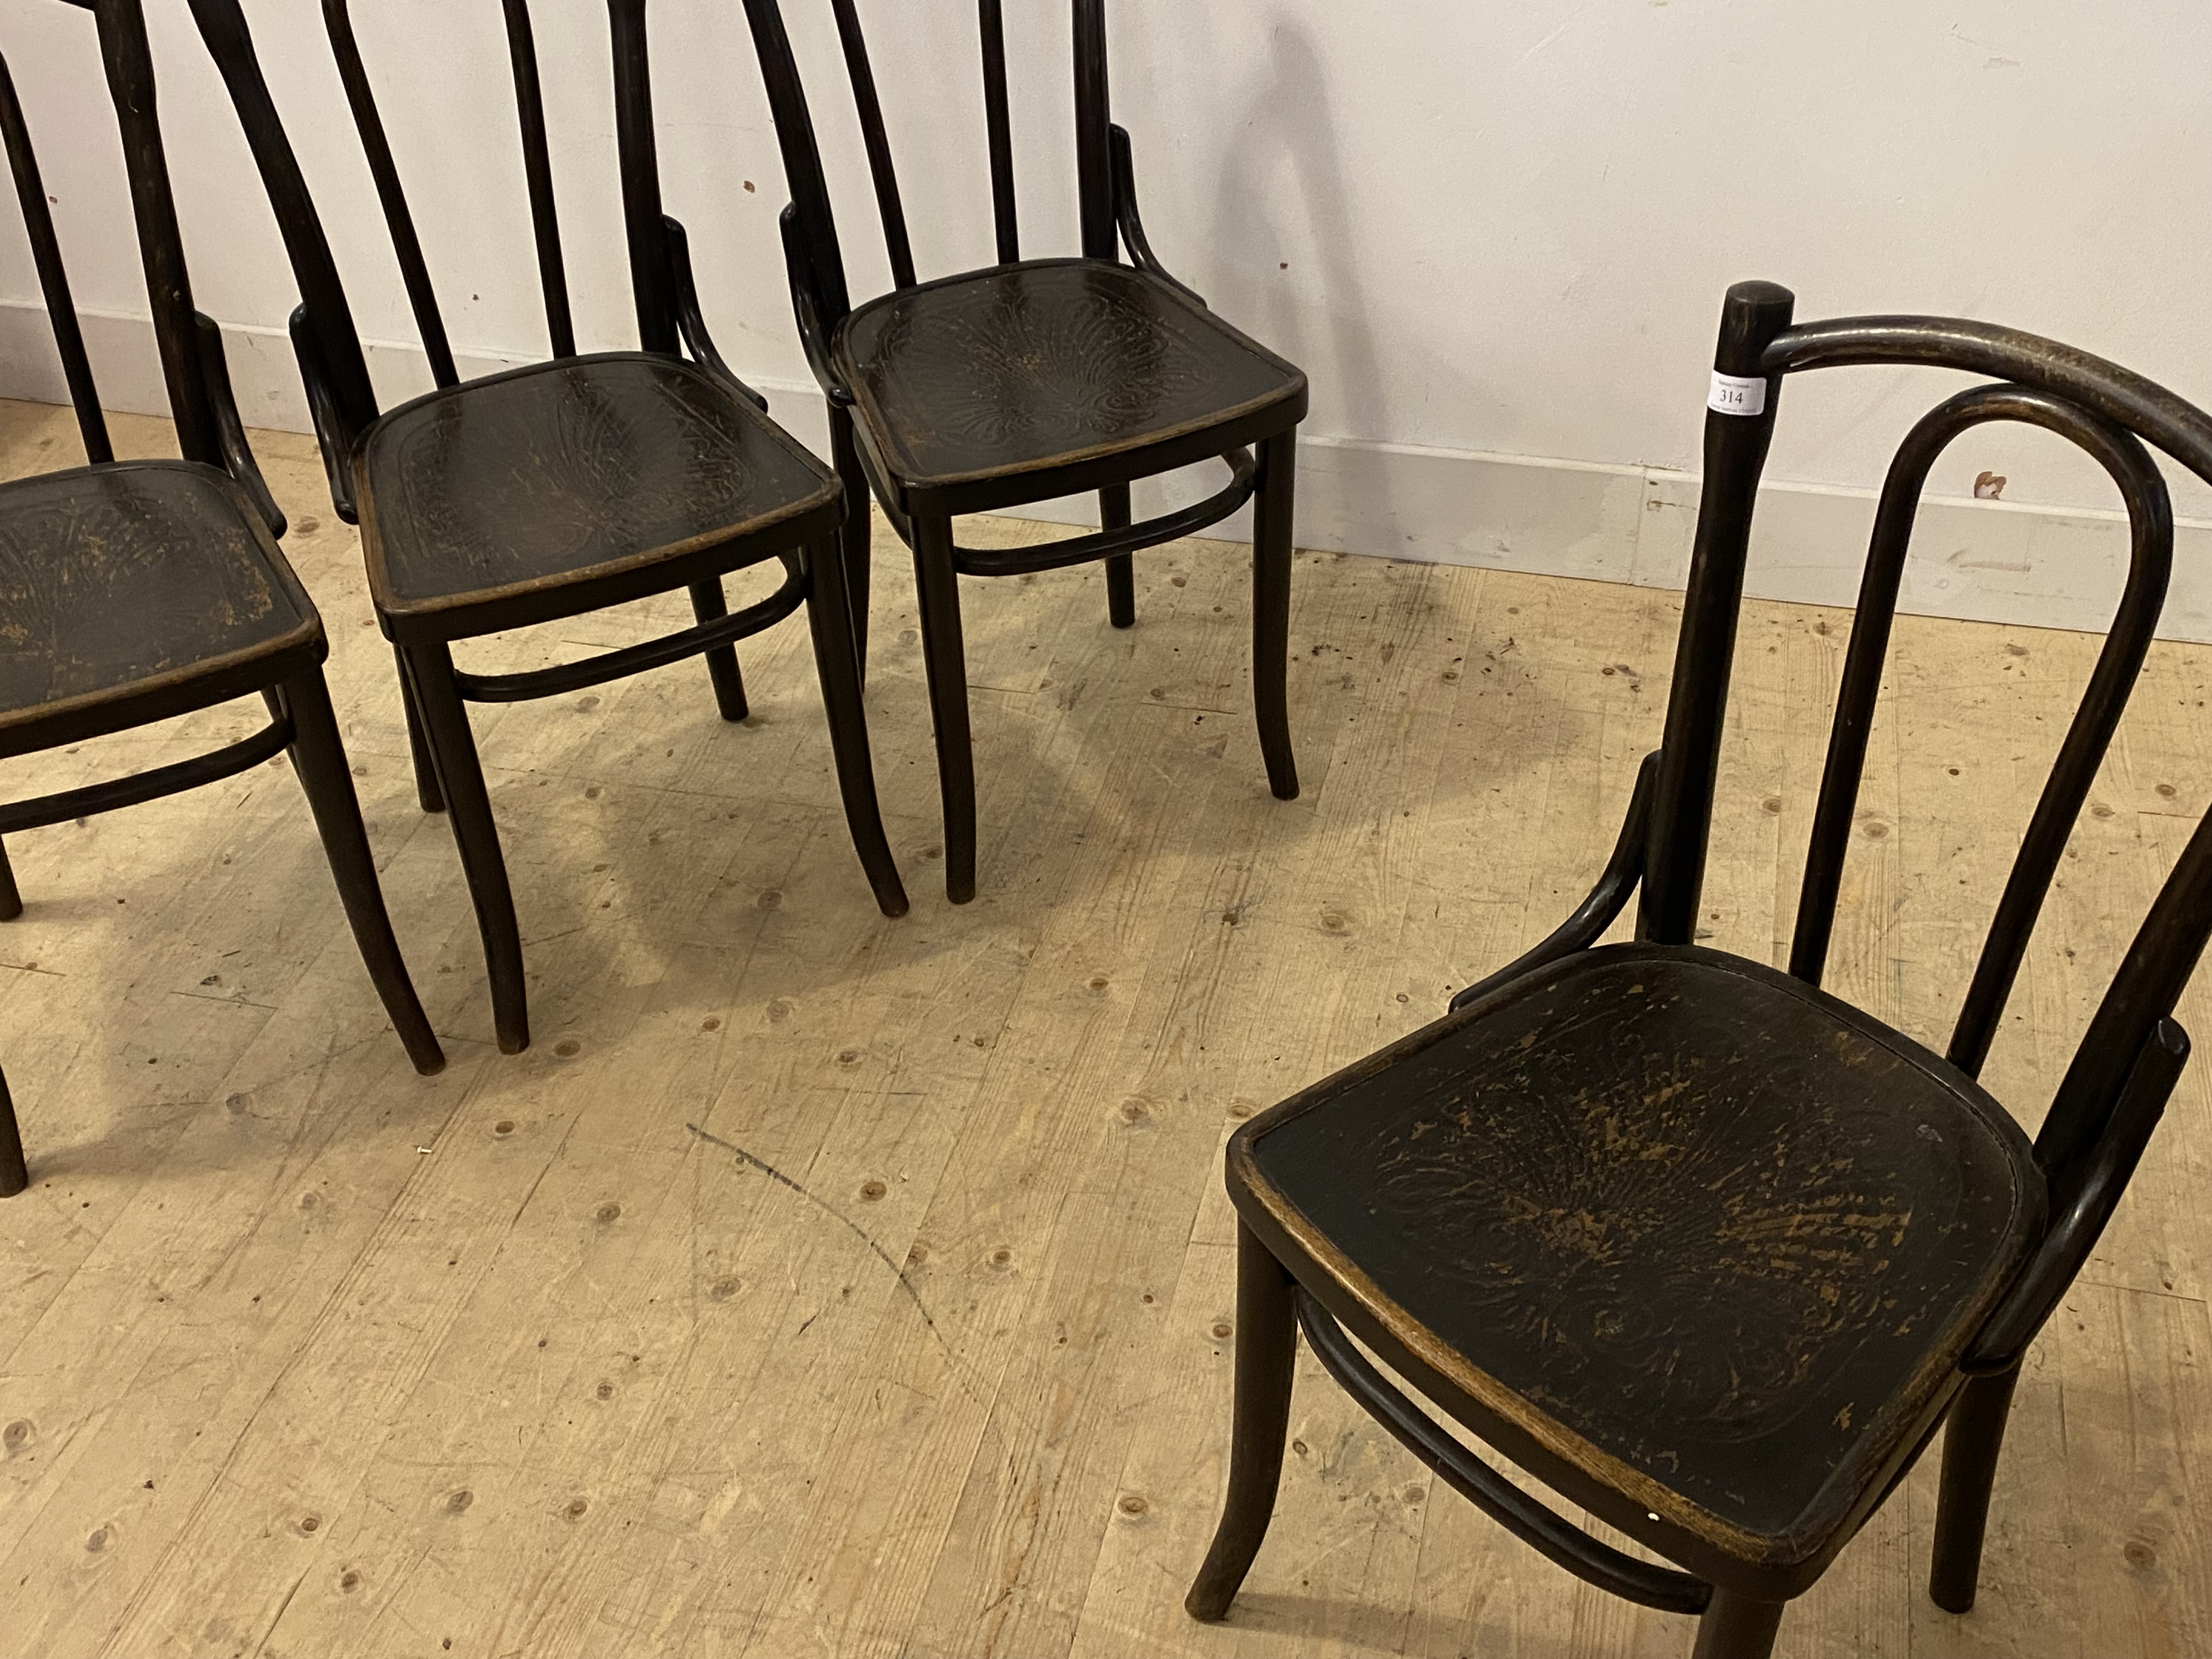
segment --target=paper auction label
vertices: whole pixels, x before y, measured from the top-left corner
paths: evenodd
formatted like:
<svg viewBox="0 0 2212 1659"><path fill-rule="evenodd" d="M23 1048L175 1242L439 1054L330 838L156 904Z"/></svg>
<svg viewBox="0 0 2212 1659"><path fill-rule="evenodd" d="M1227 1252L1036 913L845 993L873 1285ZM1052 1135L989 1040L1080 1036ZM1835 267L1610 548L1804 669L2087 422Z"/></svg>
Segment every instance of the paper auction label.
<svg viewBox="0 0 2212 1659"><path fill-rule="evenodd" d="M1765 377L1735 377L1716 371L1712 373L1707 407L1720 413L1747 416L1758 416L1765 412L1768 384Z"/></svg>

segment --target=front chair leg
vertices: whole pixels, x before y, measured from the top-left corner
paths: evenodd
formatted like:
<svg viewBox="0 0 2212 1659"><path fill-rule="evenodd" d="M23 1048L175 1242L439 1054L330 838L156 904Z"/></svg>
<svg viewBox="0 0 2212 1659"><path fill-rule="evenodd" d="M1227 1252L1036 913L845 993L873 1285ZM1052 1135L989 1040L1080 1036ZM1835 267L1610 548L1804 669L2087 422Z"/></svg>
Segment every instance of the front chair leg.
<svg viewBox="0 0 2212 1659"><path fill-rule="evenodd" d="M526 983L519 932L508 878L467 713L456 682L450 649L443 641L404 647L401 659L420 708L476 914L484 951L498 1045L503 1053L521 1053L529 1044Z"/></svg>
<svg viewBox="0 0 2212 1659"><path fill-rule="evenodd" d="M28 1186L27 1171L16 1114L4 1074L0 1074L0 1197L15 1196Z"/></svg>
<svg viewBox="0 0 2212 1659"><path fill-rule="evenodd" d="M1931 1600L1946 1610L1960 1614L1970 1611L1975 1601L1989 1506L2011 1402L2020 1376L2017 1365L2009 1371L1970 1380L1949 1408L1945 1431L1929 1587Z"/></svg>
<svg viewBox="0 0 2212 1659"><path fill-rule="evenodd" d="M1133 627L1135 617L1133 553L1109 555L1104 562L1110 624L1118 629ZM1127 529L1132 520L1130 486L1125 483L1102 488L1098 493L1103 530Z"/></svg>
<svg viewBox="0 0 2212 1659"><path fill-rule="evenodd" d="M1716 1589L1711 1601L1699 1620L1692 1659L1770 1659L1784 1604L1752 1600L1723 1589Z"/></svg>
<svg viewBox="0 0 2212 1659"><path fill-rule="evenodd" d="M308 799L356 942L378 994L418 1073L429 1076L441 1070L447 1061L416 995L390 923L323 672L318 667L283 684L280 696L294 731L290 751L295 771Z"/></svg>
<svg viewBox="0 0 2212 1659"><path fill-rule="evenodd" d="M882 913L893 918L906 914L909 905L884 833L874 779L861 690L852 647L853 634L842 546L831 538L806 550L810 580L808 617L842 801L850 832Z"/></svg>
<svg viewBox="0 0 2212 1659"><path fill-rule="evenodd" d="M720 716L726 722L738 723L748 718L749 709L734 646L725 643L703 653ZM696 619L702 625L728 615L726 596L719 578L690 586L690 592Z"/></svg>
<svg viewBox="0 0 2212 1659"><path fill-rule="evenodd" d="M446 807L416 696L395 646L395 660L398 665L402 698L419 804L425 813L441 813Z"/></svg>
<svg viewBox="0 0 2212 1659"><path fill-rule="evenodd" d="M3 846L0 846L0 921L11 921L21 916L23 903Z"/></svg>
<svg viewBox="0 0 2212 1659"><path fill-rule="evenodd" d="M1263 441L1259 447L1254 518L1254 681L1256 721L1272 792L1278 799L1295 799L1299 789L1287 718L1287 654L1293 544L1296 428Z"/></svg>
<svg viewBox="0 0 2212 1659"><path fill-rule="evenodd" d="M1234 1395L1229 1477L1224 1510L1210 1548L1186 1599L1186 1610L1195 1620L1212 1623L1224 1619L1266 1535L1277 1496L1288 1428L1297 1339L1292 1279L1258 1238L1239 1223Z"/></svg>
<svg viewBox="0 0 2212 1659"><path fill-rule="evenodd" d="M976 845L976 808L963 635L950 519L917 517L915 520L915 558L919 591L921 626L937 754L945 841L945 889L953 903L967 902L974 897Z"/></svg>

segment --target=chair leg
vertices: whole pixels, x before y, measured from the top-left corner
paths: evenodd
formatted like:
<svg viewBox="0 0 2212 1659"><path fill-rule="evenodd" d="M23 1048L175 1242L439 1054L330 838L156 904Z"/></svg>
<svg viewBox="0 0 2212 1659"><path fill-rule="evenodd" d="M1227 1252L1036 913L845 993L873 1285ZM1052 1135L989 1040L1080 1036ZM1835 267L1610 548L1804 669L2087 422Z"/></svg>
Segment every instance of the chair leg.
<svg viewBox="0 0 2212 1659"><path fill-rule="evenodd" d="M1711 1602L1699 1621L1692 1659L1769 1659L1785 1604L1752 1600L1723 1589L1716 1589Z"/></svg>
<svg viewBox="0 0 2212 1659"><path fill-rule="evenodd" d="M726 644L703 653L720 717L726 722L736 723L747 719L749 709L734 645ZM690 591L696 620L703 624L727 616L726 599L720 579L690 585Z"/></svg>
<svg viewBox="0 0 2212 1659"><path fill-rule="evenodd" d="M466 710L456 683L450 650L443 642L406 647L402 653L403 667L413 684L478 922L486 960L498 1045L503 1053L521 1053L529 1044L526 994L520 943L511 890Z"/></svg>
<svg viewBox="0 0 2212 1659"><path fill-rule="evenodd" d="M403 660L398 660L398 650L395 646L395 659L398 662L400 687L420 808L428 814L445 811L445 804L414 690L409 682Z"/></svg>
<svg viewBox="0 0 2212 1659"><path fill-rule="evenodd" d="M0 921L11 921L21 916L23 903L3 846L0 846Z"/></svg>
<svg viewBox="0 0 2212 1659"><path fill-rule="evenodd" d="M1929 1587L1930 1598L1940 1607L1956 1614L1969 1612L1975 1600L1989 1505L2011 1403L2020 1375L2017 1367L2006 1372L1971 1380L1951 1406L1946 1422Z"/></svg>
<svg viewBox="0 0 2212 1659"><path fill-rule="evenodd" d="M1264 440L1259 447L1254 521L1254 684L1257 725L1272 792L1279 799L1296 799L1299 788L1287 719L1287 653L1292 557L1296 453L1296 429Z"/></svg>
<svg viewBox="0 0 2212 1659"><path fill-rule="evenodd" d="M807 550L811 579L808 617L844 810L855 847L883 914L895 918L907 913L908 902L885 836L875 783L860 685L851 646L853 637L842 544L831 538Z"/></svg>
<svg viewBox="0 0 2212 1659"><path fill-rule="evenodd" d="M839 538L846 575L846 586L860 684L866 685L872 553L872 489L860 461L850 411L833 403L829 409L832 463L844 487L846 511Z"/></svg>
<svg viewBox="0 0 2212 1659"><path fill-rule="evenodd" d="M1266 1535L1277 1495L1288 1428L1297 1340L1292 1279L1264 1245L1240 1222L1233 1411L1229 1478L1223 1513L1206 1557L1185 1600L1186 1611L1197 1620L1213 1623L1224 1619Z"/></svg>
<svg viewBox="0 0 2212 1659"><path fill-rule="evenodd" d="M284 683L280 692L294 730L290 751L295 773L308 799L358 950L387 1013L419 1074L433 1075L443 1069L446 1060L416 995L390 923L325 682L319 667Z"/></svg>
<svg viewBox="0 0 2212 1659"><path fill-rule="evenodd" d="M1133 628L1135 621L1133 553L1111 555L1104 561L1110 625L1119 629ZM1130 488L1127 483L1105 487L1098 491L1103 530L1125 529L1131 522Z"/></svg>
<svg viewBox="0 0 2212 1659"><path fill-rule="evenodd" d="M28 1185L27 1171L16 1114L4 1074L0 1074L0 1198L13 1196L23 1191Z"/></svg>
<svg viewBox="0 0 2212 1659"><path fill-rule="evenodd" d="M920 592L921 624L937 754L945 841L945 884L948 898L954 903L968 902L974 897L976 844L975 793L957 573L952 562L952 530L949 519L915 519L914 555Z"/></svg>

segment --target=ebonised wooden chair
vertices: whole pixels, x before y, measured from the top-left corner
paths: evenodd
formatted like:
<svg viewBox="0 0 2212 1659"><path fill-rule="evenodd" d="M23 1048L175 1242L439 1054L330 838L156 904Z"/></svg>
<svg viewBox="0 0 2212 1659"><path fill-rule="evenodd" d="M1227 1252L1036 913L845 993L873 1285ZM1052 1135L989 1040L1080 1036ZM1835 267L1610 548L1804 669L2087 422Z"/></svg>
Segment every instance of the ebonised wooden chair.
<svg viewBox="0 0 2212 1659"><path fill-rule="evenodd" d="M2212 418L2129 371L2054 343L1975 321L1880 316L1790 325L1791 295L1753 283L1728 295L1705 437L1703 500L1662 749L1645 761L1617 848L1595 889L1556 933L1459 995L1446 1018L1250 1121L1231 1139L1226 1180L1241 1219L1235 1418L1226 1510L1187 1605L1203 1621L1223 1618L1265 1534L1279 1474L1298 1328L1334 1376L1437 1474L1557 1563L1612 1592L1653 1607L1698 1614L1698 1659L1765 1659L1782 1617L1946 1426L1930 1595L1953 1612L1971 1607L2001 1437L2023 1352L2066 1291L2123 1193L2189 1052L2172 1012L2212 928L2212 819L2199 827L2125 955L2033 1141L1976 1081L2053 872L2149 645L2171 566L2172 512L2146 442L2212 480ZM1818 988L1911 527L1929 465L1960 431L1996 420L2031 422L2070 438L2114 477L2132 520L2133 564L2113 627L2026 832L1948 1046L1941 1056ZM1997 377L1940 404L1905 439L1882 491L1816 811L1788 972L1692 944L1753 501L1785 375L1836 364L1931 364ZM1653 1566L1596 1540L1492 1471L1382 1375L1352 1336L1451 1417L1561 1495L1686 1571ZM1596 944L1641 883L1637 943Z"/></svg>
<svg viewBox="0 0 2212 1659"><path fill-rule="evenodd" d="M977 828L957 576L1021 574L1104 560L1112 625L1134 624L1133 551L1194 533L1254 501L1254 677L1257 725L1272 793L1289 800L1298 790L1287 718L1285 674L1297 430L1308 406L1304 374L1217 317L1155 258L1138 215L1129 136L1109 120L1103 0L1073 0L1076 123L1082 258L1023 260L1018 244L1001 0L980 0L979 16L997 265L919 283L895 170L855 0L831 0L871 169L896 289L856 307L851 305L831 204L799 75L776 0L744 0L793 196L781 222L795 309L807 357L829 402L833 458L853 503L843 543L865 659L871 491L914 555L946 838L946 892L956 903L973 897ZM996 511L1096 489L1103 527L1099 532L1019 550L968 550L954 544L954 515ZM1218 456L1231 467L1230 484L1203 502L1132 525L1131 482Z"/></svg>
<svg viewBox="0 0 2212 1659"><path fill-rule="evenodd" d="M422 806L449 811L486 951L498 1043L510 1054L528 1046L526 999L517 918L465 703L517 702L558 695L704 654L722 718L739 721L748 712L732 643L806 607L848 823L881 910L896 917L908 907L878 812L837 537L845 507L837 477L765 416L765 402L728 370L702 323L683 226L661 212L647 56L646 0L611 0L617 143L641 350L578 354L570 310L527 0L503 1L553 362L461 382L344 0L324 0L324 16L437 390L380 413L349 309L319 218L265 85L238 0L191 0L191 9L229 89L280 225L303 301L290 322L337 514L361 526L374 605L398 659ZM453 641L556 619L688 587L696 627L549 669L512 674L465 673L453 665ZM768 599L729 613L721 576L778 559L787 579Z"/></svg>
<svg viewBox="0 0 2212 1659"><path fill-rule="evenodd" d="M286 526L256 466L234 404L218 328L193 305L156 115L154 76L139 0L68 0L92 12L118 121L154 324L182 459L114 459L27 124L5 62L0 60L0 131L89 465L0 483L0 757L21 756L118 732L258 692L271 718L262 732L208 754L116 780L0 805L0 835L59 823L222 780L286 753L311 805L351 927L372 980L417 1071L433 1074L445 1065L392 934L321 666L329 652L321 618L276 544ZM21 1191L28 1180L13 1103L0 1080L0 1196ZM3 852L0 854L0 921L21 916L23 904Z"/></svg>

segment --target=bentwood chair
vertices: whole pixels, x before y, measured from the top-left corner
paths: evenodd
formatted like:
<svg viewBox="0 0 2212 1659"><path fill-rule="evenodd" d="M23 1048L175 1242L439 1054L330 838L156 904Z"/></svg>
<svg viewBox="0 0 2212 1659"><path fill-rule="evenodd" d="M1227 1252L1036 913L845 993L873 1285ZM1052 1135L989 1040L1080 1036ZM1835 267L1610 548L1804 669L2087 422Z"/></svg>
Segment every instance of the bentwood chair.
<svg viewBox="0 0 2212 1659"><path fill-rule="evenodd" d="M775 123L792 200L781 222L794 303L805 354L829 402L832 454L853 504L843 539L864 659L872 492L914 556L946 839L946 893L956 903L973 897L977 830L957 576L1026 574L1104 561L1110 622L1123 629L1135 622L1133 551L1194 534L1254 501L1254 673L1256 719L1271 789L1284 800L1298 793L1285 702L1296 431L1308 404L1304 375L1214 315L1155 258L1138 215L1129 137L1109 122L1103 0L1073 0L1079 258L1022 259L1015 199L1001 0L980 0L981 43L997 264L919 283L900 192L855 0L830 0L862 131L896 289L854 307L805 95L776 0L744 0ZM1018 550L957 546L952 519L1097 489L1103 531ZM1131 482L1218 456L1231 470L1229 485L1201 503L1131 524Z"/></svg>
<svg viewBox="0 0 2212 1659"><path fill-rule="evenodd" d="M416 1070L434 1074L446 1063L409 978L388 920L323 672L328 646L320 617L276 544L285 521L266 489L244 435L216 324L194 309L157 119L151 60L139 0L70 0L92 11L118 119L160 356L182 459L116 459L102 415L29 133L5 61L0 61L0 129L88 465L0 484L0 757L21 756L98 738L259 693L271 718L262 732L210 753L108 781L0 805L0 835L59 823L222 780L287 753L312 809L353 933L372 980ZM27 1179L14 1106L0 1081L0 1196L21 1191ZM24 907L4 853L0 853L0 921L20 917Z"/></svg>
<svg viewBox="0 0 2212 1659"><path fill-rule="evenodd" d="M704 328L683 226L661 213L647 55L646 0L611 0L616 133L641 350L579 354L571 316L532 27L526 0L504 0L526 176L554 359L462 383L344 0L323 0L325 23L437 389L380 413L349 309L319 217L267 89L238 0L191 0L191 9L232 96L279 223L303 301L290 324L338 516L361 526L374 613L398 657L422 807L448 811L484 941L498 1044L509 1054L528 1046L526 984L512 895L465 705L550 697L704 654L722 719L741 721L748 712L732 643L806 608L846 816L881 911L899 916L908 905L879 817L837 537L844 509L838 479L765 416L765 402L730 372ZM458 671L453 641L553 620L688 587L697 626L556 667L506 675ZM729 613L721 576L777 559L787 578L770 597Z"/></svg>
<svg viewBox="0 0 2212 1659"><path fill-rule="evenodd" d="M2167 495L2145 443L2212 480L2212 419L2153 383L2082 352L1978 321L1864 317L1790 326L1791 295L1750 283L1728 294L1705 436L1703 500L1662 749L1645 760L1615 853L1594 890L1561 928L1514 963L1460 993L1447 1017L1249 1121L1231 1139L1226 1179L1240 1218L1235 1410L1226 1511L1186 1605L1201 1620L1224 1618L1266 1532L1280 1469L1297 1329L1342 1385L1441 1478L1557 1563L1620 1596L1701 1617L1698 1659L1765 1659L1787 1601L1808 1588L1944 1427L1931 1595L1955 1613L1971 1607L2001 1437L2023 1352L2071 1284L2125 1188L2189 1053L2172 1012L2212 928L2212 818L2200 825L2126 953L2033 1141L1976 1080L2064 845L2144 659L2167 584L2172 531ZM1932 462L1961 431L1989 421L2022 421L2070 438L2113 477L2132 520L2133 562L2114 624L2022 841L1946 1053L1941 1056L1819 988L1915 507ZM1904 440L1882 490L1816 808L1788 972L1692 944L1755 491L1786 376L1832 365L1930 364L1996 377L1938 404ZM1682 1571L1648 1564L1595 1540L1477 1460L1375 1366L1352 1337L1483 1442ZM1596 944L1641 884L1637 942Z"/></svg>

